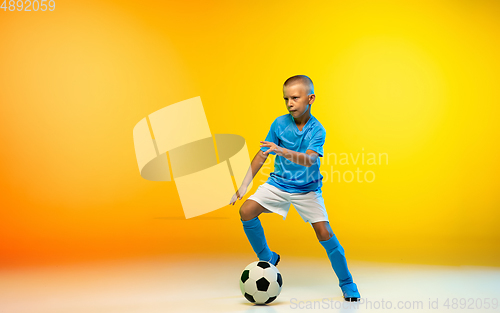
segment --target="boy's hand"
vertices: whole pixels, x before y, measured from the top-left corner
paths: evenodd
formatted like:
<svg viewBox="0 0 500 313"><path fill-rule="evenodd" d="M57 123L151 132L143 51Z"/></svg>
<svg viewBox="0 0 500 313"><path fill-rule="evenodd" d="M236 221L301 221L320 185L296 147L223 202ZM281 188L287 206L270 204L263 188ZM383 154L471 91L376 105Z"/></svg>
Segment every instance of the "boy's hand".
<svg viewBox="0 0 500 313"><path fill-rule="evenodd" d="M234 204L239 197L239 200L243 199L242 198L246 193L247 187L243 187L243 186L238 189L238 190L233 196L231 199L230 204L234 205Z"/></svg>
<svg viewBox="0 0 500 313"><path fill-rule="evenodd" d="M260 147L269 147L269 149L262 154L267 155L271 152L274 151L277 155L282 156L283 156L284 152L284 150L283 148L276 145L275 143L271 142L263 141L259 141L263 144L260 145Z"/></svg>

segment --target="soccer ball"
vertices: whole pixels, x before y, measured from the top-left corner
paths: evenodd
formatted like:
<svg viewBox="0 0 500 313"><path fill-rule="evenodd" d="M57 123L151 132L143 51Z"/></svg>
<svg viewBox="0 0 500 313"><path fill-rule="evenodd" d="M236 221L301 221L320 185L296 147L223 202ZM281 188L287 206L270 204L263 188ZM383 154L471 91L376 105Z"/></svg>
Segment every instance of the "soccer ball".
<svg viewBox="0 0 500 313"><path fill-rule="evenodd" d="M275 300L281 291L282 285L282 277L278 269L271 263L264 261L257 261L248 265L241 274L240 281L240 288L242 293L247 300L253 303L260 304L268 304Z"/></svg>

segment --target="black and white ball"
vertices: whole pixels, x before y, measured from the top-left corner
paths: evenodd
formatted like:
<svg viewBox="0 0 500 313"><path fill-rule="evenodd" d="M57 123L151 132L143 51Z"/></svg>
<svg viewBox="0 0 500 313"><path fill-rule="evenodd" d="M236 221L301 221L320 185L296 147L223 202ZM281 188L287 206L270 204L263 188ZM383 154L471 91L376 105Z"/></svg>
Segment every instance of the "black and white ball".
<svg viewBox="0 0 500 313"><path fill-rule="evenodd" d="M248 265L241 274L240 281L240 288L242 293L247 300L253 303L260 304L265 304L270 303L275 300L281 291L282 285L282 277L278 269L270 263L265 261L257 261Z"/></svg>

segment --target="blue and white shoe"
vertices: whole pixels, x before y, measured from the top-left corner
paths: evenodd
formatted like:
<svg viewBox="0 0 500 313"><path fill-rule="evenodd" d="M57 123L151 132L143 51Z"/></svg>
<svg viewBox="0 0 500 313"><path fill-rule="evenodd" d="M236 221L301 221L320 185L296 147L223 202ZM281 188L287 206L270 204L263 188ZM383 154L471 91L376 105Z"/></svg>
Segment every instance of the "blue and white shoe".
<svg viewBox="0 0 500 313"><path fill-rule="evenodd" d="M359 301L360 297L360 294L357 288L357 286L354 282L349 284L348 284L341 287L345 301L354 302L355 302Z"/></svg>

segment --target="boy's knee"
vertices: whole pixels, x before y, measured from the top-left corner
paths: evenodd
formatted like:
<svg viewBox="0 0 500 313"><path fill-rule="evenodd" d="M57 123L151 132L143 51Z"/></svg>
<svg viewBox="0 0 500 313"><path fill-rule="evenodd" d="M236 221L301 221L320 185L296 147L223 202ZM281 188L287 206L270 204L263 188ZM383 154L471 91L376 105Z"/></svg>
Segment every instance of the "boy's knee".
<svg viewBox="0 0 500 313"><path fill-rule="evenodd" d="M329 231L325 230L318 232L317 235L318 240L323 241L329 240L332 236L332 235Z"/></svg>
<svg viewBox="0 0 500 313"><path fill-rule="evenodd" d="M316 230L316 233L318 240L323 241L329 240L333 236L333 232L327 227L321 227L321 228Z"/></svg>
<svg viewBox="0 0 500 313"><path fill-rule="evenodd" d="M241 220L246 221L252 219L251 215L248 209L244 206L244 205L240 207L239 212Z"/></svg>

